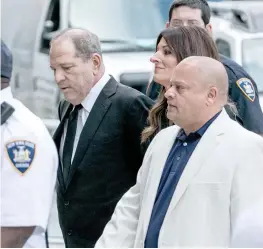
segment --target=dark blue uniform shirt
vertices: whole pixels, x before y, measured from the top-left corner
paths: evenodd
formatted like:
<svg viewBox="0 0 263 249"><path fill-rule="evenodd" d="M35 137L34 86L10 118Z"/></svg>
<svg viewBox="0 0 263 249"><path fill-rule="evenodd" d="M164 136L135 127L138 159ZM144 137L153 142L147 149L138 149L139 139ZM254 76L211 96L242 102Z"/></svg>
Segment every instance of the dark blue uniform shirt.
<svg viewBox="0 0 263 249"><path fill-rule="evenodd" d="M145 248L158 248L158 239L160 230L165 216L177 185L185 167L193 152L201 138L207 129L213 121L217 118L220 113L218 113L204 125L200 129L193 133L189 133L188 137L182 129L178 134L174 144L169 154L165 164L159 185L149 224L147 233L145 241Z"/></svg>
<svg viewBox="0 0 263 249"><path fill-rule="evenodd" d="M238 64L232 60L225 56L221 55L220 58L227 72L229 80L229 95L231 100L236 104L238 112L238 118L240 122L243 127L258 134L263 134L263 114L260 105L257 86L251 76ZM230 117L234 119L230 112L227 110Z"/></svg>
<svg viewBox="0 0 263 249"><path fill-rule="evenodd" d="M226 111L232 119L236 120L245 128L258 134L263 134L263 114L260 106L257 85L249 74L238 64L226 56L220 55L220 59L226 70L228 75L229 81L229 96L232 101L237 105L238 114L236 117L230 109L231 108L226 107ZM158 96L161 86L157 83L153 81L147 93L149 97L155 100Z"/></svg>

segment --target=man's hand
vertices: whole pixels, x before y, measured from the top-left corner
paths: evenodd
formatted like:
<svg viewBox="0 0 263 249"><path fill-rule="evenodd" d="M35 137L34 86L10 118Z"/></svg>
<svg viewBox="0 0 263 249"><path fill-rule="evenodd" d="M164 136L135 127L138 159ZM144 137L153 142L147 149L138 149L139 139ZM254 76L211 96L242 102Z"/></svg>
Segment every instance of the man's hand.
<svg viewBox="0 0 263 249"><path fill-rule="evenodd" d="M26 242L33 232L35 228L36 227L1 227L1 248L22 248Z"/></svg>

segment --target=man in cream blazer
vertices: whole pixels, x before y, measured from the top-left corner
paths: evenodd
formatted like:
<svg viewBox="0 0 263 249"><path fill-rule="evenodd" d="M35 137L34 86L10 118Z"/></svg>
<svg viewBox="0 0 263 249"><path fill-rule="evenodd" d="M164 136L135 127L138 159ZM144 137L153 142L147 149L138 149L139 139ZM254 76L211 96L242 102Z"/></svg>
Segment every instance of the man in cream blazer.
<svg viewBox="0 0 263 249"><path fill-rule="evenodd" d="M236 122L230 119L223 107L227 102L228 79L224 68L221 63L210 58L204 57L189 57L177 65L171 81L171 88L165 93L168 103L167 117L177 124L161 131L154 139L146 152L142 166L138 174L136 185L129 190L118 203L111 219L95 247L230 247L233 234L238 238L240 220L263 199L263 138L243 128ZM194 141L195 145L192 152L181 153L182 157L187 157L180 172L176 167L167 171L168 162L174 156L172 165L180 164L180 156L172 153L181 135L184 134L186 138L192 136L199 131L198 140L188 141L189 145ZM165 191L165 187L171 178L165 178L166 171L173 178L179 175L178 182L174 181ZM258 209L253 219L248 221L250 225L257 222L258 216L263 217ZM257 227L257 235L263 237L263 224ZM246 246L254 245L250 235L246 242ZM167 200L168 192L174 187L171 198ZM242 238L246 235L243 223ZM185 141L179 149L183 146L188 147Z"/></svg>

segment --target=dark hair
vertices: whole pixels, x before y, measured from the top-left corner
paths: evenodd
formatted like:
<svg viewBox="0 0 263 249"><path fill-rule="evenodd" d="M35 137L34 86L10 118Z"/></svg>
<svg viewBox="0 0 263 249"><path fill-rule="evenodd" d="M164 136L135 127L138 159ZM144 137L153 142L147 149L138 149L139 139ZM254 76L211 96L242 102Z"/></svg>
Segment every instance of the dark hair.
<svg viewBox="0 0 263 249"><path fill-rule="evenodd" d="M192 56L205 56L213 58L219 60L219 56L216 45L213 39L207 31L203 28L196 26L189 26L185 27L183 26L181 27L176 27L168 28L162 31L159 35L157 39L156 45L156 49L161 39L164 38L167 44L172 51L178 62L181 61L187 57Z"/></svg>
<svg viewBox="0 0 263 249"><path fill-rule="evenodd" d="M210 18L211 14L210 8L206 0L175 0L172 4L169 11L169 21L171 21L172 15L173 10L177 8L182 6L186 6L193 9L200 9L201 11L201 15L202 19L206 26L210 22Z"/></svg>
<svg viewBox="0 0 263 249"><path fill-rule="evenodd" d="M220 59L217 49L216 45L212 38L207 31L203 28L196 26L177 26L179 27L170 28L163 30L159 35L157 39L156 47L163 37L179 63L184 59L191 56L203 56L210 57L219 61ZM143 143L149 140L154 136L162 129L168 126L169 122L166 116L167 102L164 96L165 90L162 86L157 101L150 111L148 119L149 125L150 126L146 127L142 133L142 143Z"/></svg>

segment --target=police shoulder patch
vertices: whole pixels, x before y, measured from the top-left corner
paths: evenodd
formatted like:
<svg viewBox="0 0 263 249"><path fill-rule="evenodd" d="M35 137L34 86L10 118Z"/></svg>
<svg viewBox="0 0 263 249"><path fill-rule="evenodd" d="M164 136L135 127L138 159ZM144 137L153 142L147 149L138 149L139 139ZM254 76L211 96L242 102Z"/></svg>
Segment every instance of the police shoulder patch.
<svg viewBox="0 0 263 249"><path fill-rule="evenodd" d="M246 78L240 78L236 83L237 85L241 90L246 97L252 102L254 101L256 96L254 87L250 79Z"/></svg>
<svg viewBox="0 0 263 249"><path fill-rule="evenodd" d="M35 143L29 141L23 140L13 140L15 141L8 142L6 145L6 149L7 155L11 163L15 168L17 170L21 173L24 174L30 167L34 159L36 150L36 146Z"/></svg>

